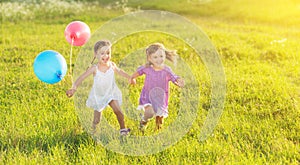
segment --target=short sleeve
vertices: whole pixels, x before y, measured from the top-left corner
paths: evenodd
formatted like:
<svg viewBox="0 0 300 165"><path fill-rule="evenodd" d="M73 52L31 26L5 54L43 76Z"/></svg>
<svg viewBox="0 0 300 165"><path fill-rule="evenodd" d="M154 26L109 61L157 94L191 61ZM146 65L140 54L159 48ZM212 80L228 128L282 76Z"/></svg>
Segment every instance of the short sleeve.
<svg viewBox="0 0 300 165"><path fill-rule="evenodd" d="M175 74L170 67L166 67L166 71L168 72L169 80L170 82L171 80L174 84L176 81L176 80L180 78L180 77Z"/></svg>
<svg viewBox="0 0 300 165"><path fill-rule="evenodd" d="M142 66L138 67L137 71L139 75L145 74L145 66Z"/></svg>

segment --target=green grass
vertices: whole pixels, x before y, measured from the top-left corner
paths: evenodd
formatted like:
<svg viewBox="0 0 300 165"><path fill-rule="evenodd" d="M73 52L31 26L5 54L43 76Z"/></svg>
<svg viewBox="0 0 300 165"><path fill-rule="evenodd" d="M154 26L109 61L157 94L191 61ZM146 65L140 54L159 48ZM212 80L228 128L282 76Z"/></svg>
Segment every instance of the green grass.
<svg viewBox="0 0 300 165"><path fill-rule="evenodd" d="M300 32L299 28L300 8L300 3L294 0L286 1L233 0L229 2L218 0L203 4L196 0L186 1L182 0L170 1L142 1L133 0L113 9L103 6L109 4L107 0L100 3L92 1L65 3L64 10L60 11L42 5L40 9L34 7L29 1L22 6L28 14L17 12L9 16L2 13L1 53L0 60L1 73L0 98L0 164L200 164L299 164L300 160L300 102L300 59L299 52ZM128 156L113 152L96 143L90 135L85 132L74 107L74 99L69 99L65 96L65 92L71 85L71 78L68 74L63 81L54 85L48 85L39 81L33 73L33 60L42 50L55 50L61 53L69 64L70 46L66 41L63 34L66 25L73 20L82 20L90 26L92 33L96 31L103 23L123 14L126 7L134 10L138 5L142 9L157 9L175 12L189 19L200 27L208 36L217 49L223 64L226 77L227 89L225 107L219 122L212 135L205 142L199 142L198 137L210 106L211 85L209 76L204 66L190 60L189 64L198 83L200 92L198 115L189 132L177 143L162 152L146 156ZM123 55L150 42L158 40L171 48L176 48L183 59L189 59L189 54L194 55L193 50L175 38L161 34L152 34L142 33L124 38L115 45L113 51L114 61L119 62ZM166 119L165 128L176 119L178 106L175 98L170 104L170 117ZM118 125L111 109L106 109L104 115L116 129ZM137 129L137 122L126 116L127 125L134 129L133 134L142 136ZM138 96L140 86L133 88L130 97L133 103ZM80 51L81 47L73 47L73 65L77 66L75 60ZM153 121L145 134L150 135L157 133L152 131ZM178 94L179 90L172 85L173 99ZM1 2L2 7L12 2ZM6 6L6 11L13 11ZM72 10L72 3L74 8L79 10ZM283 38L287 40L280 43Z"/></svg>

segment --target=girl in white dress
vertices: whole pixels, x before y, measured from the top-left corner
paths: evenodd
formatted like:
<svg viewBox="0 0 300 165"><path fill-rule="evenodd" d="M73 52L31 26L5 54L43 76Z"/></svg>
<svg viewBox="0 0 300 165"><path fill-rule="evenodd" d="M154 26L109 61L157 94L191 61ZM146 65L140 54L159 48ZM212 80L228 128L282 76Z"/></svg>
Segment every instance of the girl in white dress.
<svg viewBox="0 0 300 165"><path fill-rule="evenodd" d="M120 135L127 135L131 130L125 127L124 116L121 110L120 105L122 102L122 94L115 81L114 72L126 78L131 82L128 83L135 83L131 81L133 81L127 73L116 66L116 64L111 61L111 45L110 41L105 40L97 41L94 47L94 56L99 60L97 64L89 68L76 80L71 89L67 90L66 93L68 97L72 97L76 91L76 90L83 80L89 76L89 75L93 74L94 78L94 82L88 98L86 102L87 106L94 109L94 117L92 125L93 133L96 129L97 124L99 124L101 117L101 113L104 108L108 105L112 108L118 120L120 127Z"/></svg>

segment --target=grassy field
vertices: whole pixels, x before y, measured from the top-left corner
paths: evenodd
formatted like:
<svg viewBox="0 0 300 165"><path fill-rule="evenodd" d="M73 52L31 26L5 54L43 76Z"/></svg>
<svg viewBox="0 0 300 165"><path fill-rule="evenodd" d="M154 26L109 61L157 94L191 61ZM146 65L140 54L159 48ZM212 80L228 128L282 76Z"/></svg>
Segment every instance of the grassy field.
<svg viewBox="0 0 300 165"><path fill-rule="evenodd" d="M2 8L0 69L1 74L0 97L0 164L299 164L300 160L300 55L300 2L296 0L267 0L263 1L255 0L212 0L205 3L200 0L173 0L162 1L158 0L148 1L131 0L125 1L105 1L97 2L89 0L83 1L53 1L29 0L25 2L4 0L0 3ZM101 25L113 18L138 9L153 9L170 11L181 15L192 21L204 31L215 46L221 58L226 76L227 91L224 111L219 122L212 135L205 142L199 142L198 136L210 107L211 84L209 76L203 65L189 63L195 77L198 82L201 95L199 99L198 115L189 132L178 142L164 151L146 156L128 156L111 151L96 143L90 135L85 132L74 107L74 99L69 99L65 96L65 92L71 85L71 76L67 75L60 83L53 85L48 85L40 81L35 77L32 66L34 59L42 50L55 50L61 53L66 59L69 66L70 48L64 37L64 30L68 23L75 20L81 20L88 24L93 34ZM137 35L129 36L114 45L113 54L115 62L121 62L123 54L140 47L148 42L159 41L164 43L171 48L177 49L182 58L188 60L188 55L182 53L195 54L191 48L187 47L175 38L161 34L144 33ZM170 106L170 116L166 121L166 127L174 121L178 109L175 98ZM109 108L103 114L113 126L117 128L116 120ZM127 125L133 129L133 134L141 136L137 129L137 122L126 117ZM73 64L76 68L76 59L82 47L73 47ZM138 88L134 88L130 99L135 100L138 96ZM172 86L173 96L180 92ZM151 129L151 124L147 135L155 134Z"/></svg>

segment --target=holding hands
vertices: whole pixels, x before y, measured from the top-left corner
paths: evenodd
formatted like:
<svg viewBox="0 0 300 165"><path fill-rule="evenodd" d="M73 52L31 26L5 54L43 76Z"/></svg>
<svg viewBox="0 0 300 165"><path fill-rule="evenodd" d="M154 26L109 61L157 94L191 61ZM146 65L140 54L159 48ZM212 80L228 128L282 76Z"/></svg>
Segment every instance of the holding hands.
<svg viewBox="0 0 300 165"><path fill-rule="evenodd" d="M130 77L129 80L129 84L134 85L136 84L136 79L132 77Z"/></svg>

